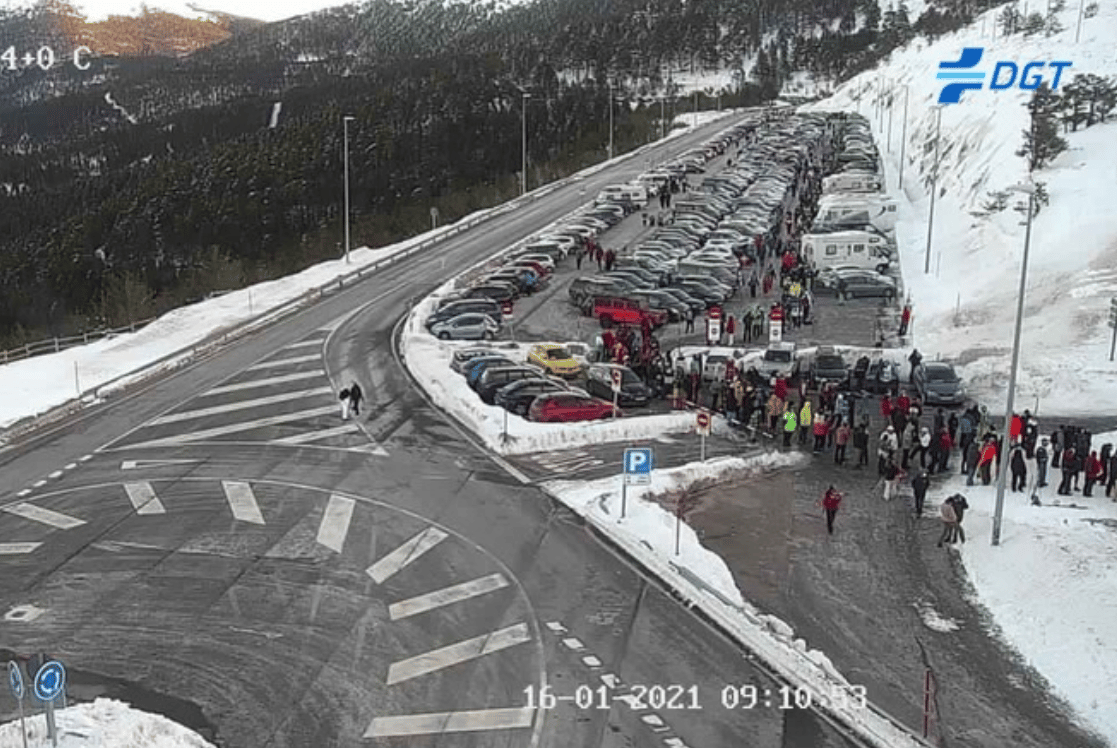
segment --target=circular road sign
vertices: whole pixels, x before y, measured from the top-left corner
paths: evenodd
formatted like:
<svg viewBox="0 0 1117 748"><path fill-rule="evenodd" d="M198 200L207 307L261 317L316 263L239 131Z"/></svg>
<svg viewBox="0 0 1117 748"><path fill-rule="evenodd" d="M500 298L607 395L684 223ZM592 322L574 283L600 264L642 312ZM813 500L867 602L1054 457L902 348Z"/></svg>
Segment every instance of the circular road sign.
<svg viewBox="0 0 1117 748"><path fill-rule="evenodd" d="M708 413L704 412L698 412L696 418L698 429L707 430L710 425L710 417Z"/></svg>
<svg viewBox="0 0 1117 748"><path fill-rule="evenodd" d="M507 300L502 302L502 316L511 316L513 313L513 301Z"/></svg>
<svg viewBox="0 0 1117 748"><path fill-rule="evenodd" d="M22 673L18 664L14 661L9 661L8 670L10 690L18 701L22 701L25 693Z"/></svg>
<svg viewBox="0 0 1117 748"><path fill-rule="evenodd" d="M611 376L612 385L614 390L620 392L623 379L623 372L619 369L612 369Z"/></svg>
<svg viewBox="0 0 1117 748"><path fill-rule="evenodd" d="M63 665L56 661L49 661L38 670L34 680L34 694L40 701L47 702L53 701L63 690L65 682L65 671Z"/></svg>

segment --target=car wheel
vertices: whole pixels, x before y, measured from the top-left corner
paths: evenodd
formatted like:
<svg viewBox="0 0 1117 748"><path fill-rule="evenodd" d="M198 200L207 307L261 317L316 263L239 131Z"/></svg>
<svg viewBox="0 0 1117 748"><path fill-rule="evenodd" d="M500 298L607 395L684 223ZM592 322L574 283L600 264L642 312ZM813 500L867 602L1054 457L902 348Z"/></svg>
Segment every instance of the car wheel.
<svg viewBox="0 0 1117 748"><path fill-rule="evenodd" d="M839 292L842 299L846 301L852 300L853 296L848 290Z"/></svg>
<svg viewBox="0 0 1117 748"><path fill-rule="evenodd" d="M493 340L494 338L494 334L490 331L486 330L484 333L484 339L489 340Z"/></svg>
<svg viewBox="0 0 1117 748"><path fill-rule="evenodd" d="M438 338L442 340L447 340L451 337L450 336L448 332L442 331L444 332L439 333Z"/></svg>

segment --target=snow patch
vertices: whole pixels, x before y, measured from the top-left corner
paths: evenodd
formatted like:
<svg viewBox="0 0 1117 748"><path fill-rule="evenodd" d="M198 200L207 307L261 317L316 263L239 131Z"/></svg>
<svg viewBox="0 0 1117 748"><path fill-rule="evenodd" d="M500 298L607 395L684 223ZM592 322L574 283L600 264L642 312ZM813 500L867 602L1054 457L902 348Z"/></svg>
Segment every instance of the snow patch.
<svg viewBox="0 0 1117 748"><path fill-rule="evenodd" d="M145 713L116 700L98 698L92 703L72 706L55 712L59 748L214 748L212 744L186 728L160 715ZM34 747L51 745L47 732L45 715L40 714L26 719L28 745ZM0 726L0 748L23 748L20 721L17 719Z"/></svg>

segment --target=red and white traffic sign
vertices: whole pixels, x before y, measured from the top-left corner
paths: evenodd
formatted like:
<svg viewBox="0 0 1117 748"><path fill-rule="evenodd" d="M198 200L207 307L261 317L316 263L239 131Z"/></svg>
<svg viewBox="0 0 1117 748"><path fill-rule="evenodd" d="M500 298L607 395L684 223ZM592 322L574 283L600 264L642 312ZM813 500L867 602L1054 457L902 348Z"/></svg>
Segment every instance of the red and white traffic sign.
<svg viewBox="0 0 1117 748"><path fill-rule="evenodd" d="M773 321L782 321L784 317L782 306L776 305L772 307L769 313L769 319Z"/></svg>
<svg viewBox="0 0 1117 748"><path fill-rule="evenodd" d="M710 432L710 425L711 421L709 412L699 411L696 415L696 420L697 430L700 435L707 436Z"/></svg>
<svg viewBox="0 0 1117 748"><path fill-rule="evenodd" d="M620 392L622 388L621 386L623 377L623 372L617 368L611 369L612 388L614 392Z"/></svg>
<svg viewBox="0 0 1117 748"><path fill-rule="evenodd" d="M502 315L506 317L511 317L513 314L513 302L510 300L506 300L502 302Z"/></svg>

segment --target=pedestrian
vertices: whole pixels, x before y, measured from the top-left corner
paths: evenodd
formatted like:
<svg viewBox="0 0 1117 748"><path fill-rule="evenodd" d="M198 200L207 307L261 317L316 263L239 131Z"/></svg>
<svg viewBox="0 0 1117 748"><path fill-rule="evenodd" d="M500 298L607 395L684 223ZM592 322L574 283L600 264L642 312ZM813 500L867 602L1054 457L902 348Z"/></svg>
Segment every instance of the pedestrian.
<svg viewBox="0 0 1117 748"><path fill-rule="evenodd" d="M1056 492L1060 495L1070 495L1073 469L1073 464L1075 456L1073 447L1067 447L1063 452L1061 459L1061 470L1062 476L1060 484Z"/></svg>
<svg viewBox="0 0 1117 748"><path fill-rule="evenodd" d="M1097 483L1103 486L1107 484L1109 473L1109 464L1112 456L1113 446L1110 442L1102 446L1099 457L1102 473Z"/></svg>
<svg viewBox="0 0 1117 748"><path fill-rule="evenodd" d="M842 498L842 494L836 490L835 486L831 484L825 493L822 502L826 518L828 534L833 534L833 526Z"/></svg>
<svg viewBox="0 0 1117 748"><path fill-rule="evenodd" d="M1047 487L1046 477L1048 464L1047 463L1048 454L1047 447L1049 443L1048 438L1042 438L1039 445L1035 451L1035 456L1037 471L1037 481L1036 488Z"/></svg>
<svg viewBox="0 0 1117 748"><path fill-rule="evenodd" d="M926 493L930 484L929 476L926 471L918 471L912 481L912 485L915 505L914 509L916 518L920 518L923 512Z"/></svg>
<svg viewBox="0 0 1117 748"><path fill-rule="evenodd" d="M957 525L957 516L954 505L954 497L949 497L940 506L940 515L943 525L943 529L938 541L937 546L941 548L945 542L952 543Z"/></svg>
<svg viewBox="0 0 1117 748"><path fill-rule="evenodd" d="M783 415L783 425L784 431L783 446L790 449L792 436L797 429L797 424L795 410L795 403L789 402L786 406Z"/></svg>
<svg viewBox="0 0 1117 748"><path fill-rule="evenodd" d="M756 298L759 281L755 268L749 278L748 284L750 292L750 298Z"/></svg>
<svg viewBox="0 0 1117 748"><path fill-rule="evenodd" d="M911 321L912 312L910 303L905 303L905 304L902 310L898 335L902 337L906 335Z"/></svg>
<svg viewBox="0 0 1117 748"><path fill-rule="evenodd" d="M887 393L885 393L882 397L880 405L880 412L882 417L887 420L890 419L892 411L892 403Z"/></svg>
<svg viewBox="0 0 1117 748"><path fill-rule="evenodd" d="M887 463L885 468L883 493L882 498L886 501L891 501L899 484L903 479L904 473L891 457Z"/></svg>
<svg viewBox="0 0 1117 748"><path fill-rule="evenodd" d="M878 475L884 476L887 464L891 460L897 449L898 442L893 425L888 425L881 434L878 440Z"/></svg>
<svg viewBox="0 0 1117 748"><path fill-rule="evenodd" d="M918 425L910 422L904 430L899 432L902 455L901 462L901 467L907 469L910 463L911 457L915 455L919 449L919 440Z"/></svg>
<svg viewBox="0 0 1117 748"><path fill-rule="evenodd" d="M962 473L967 476L967 486L974 486L974 478L980 454L980 447L976 439L971 439L964 452L962 463Z"/></svg>
<svg viewBox="0 0 1117 748"><path fill-rule="evenodd" d="M863 421L854 429L853 436L853 444L858 453L858 460L855 469L861 469L869 464L867 455L869 442L868 426L867 422Z"/></svg>
<svg viewBox="0 0 1117 748"><path fill-rule="evenodd" d="M777 423L780 415L784 409L784 404L774 391L769 396L767 402L767 412L769 420L769 430L774 434L776 431Z"/></svg>
<svg viewBox="0 0 1117 748"><path fill-rule="evenodd" d="M363 392L357 383L353 382L349 388L349 396L351 403L352 414L357 417L360 413L360 403L363 398Z"/></svg>
<svg viewBox="0 0 1117 748"><path fill-rule="evenodd" d="M991 473L993 466L998 454L997 443L996 439L991 437L986 440L982 448L978 462L978 469L983 485L988 486L991 482Z"/></svg>
<svg viewBox="0 0 1117 748"><path fill-rule="evenodd" d="M922 361L922 355L917 349L913 348L912 352L908 358L910 364L909 379L909 383L914 383L914 374L919 367ZM902 337L906 331L906 325L902 324L900 334Z"/></svg>
<svg viewBox="0 0 1117 748"><path fill-rule="evenodd" d="M728 338L728 345L731 346L735 345L736 320L732 315L728 315L725 327L725 331Z"/></svg>
<svg viewBox="0 0 1117 748"><path fill-rule="evenodd" d="M351 402L348 388L340 390L339 394L339 398L341 410L341 416L342 420L348 420L349 416L349 410Z"/></svg>
<svg viewBox="0 0 1117 748"><path fill-rule="evenodd" d="M927 466L926 462L929 455L929 450L931 443L931 438L930 433L927 427L922 427L920 431L918 449L920 460L920 467L925 469Z"/></svg>
<svg viewBox="0 0 1117 748"><path fill-rule="evenodd" d="M948 430L944 428L939 435L939 461L937 465L932 465L931 473L940 472L945 472L950 469L949 462L953 447L953 440Z"/></svg>
<svg viewBox="0 0 1117 748"><path fill-rule="evenodd" d="M1026 467L1024 451L1021 447L1017 446L1012 449L1012 454L1010 464L1010 468L1012 475L1011 490L1014 492L1023 492L1026 486Z"/></svg>
<svg viewBox="0 0 1117 748"><path fill-rule="evenodd" d="M802 406L799 412L799 430L798 443L802 446L806 445L808 435L811 430L813 422L811 404L809 399L804 399Z"/></svg>
<svg viewBox="0 0 1117 748"><path fill-rule="evenodd" d="M948 431L952 445L957 443L957 437L959 426L959 417L952 411L947 422Z"/></svg>
<svg viewBox="0 0 1117 748"><path fill-rule="evenodd" d="M815 414L812 426L814 441L813 453L818 454L824 451L828 432L828 420L824 412L821 411Z"/></svg>
<svg viewBox="0 0 1117 748"><path fill-rule="evenodd" d="M965 543L965 535L963 525L964 513L969 507L967 500L962 494L954 494L951 498L956 521L953 527L953 534L950 542L960 542Z"/></svg>
<svg viewBox="0 0 1117 748"><path fill-rule="evenodd" d="M1102 467L1096 450L1090 452L1085 461L1085 481L1083 493L1084 497L1091 497L1093 486L1100 480L1102 473Z"/></svg>
<svg viewBox="0 0 1117 748"><path fill-rule="evenodd" d="M1060 425L1059 428L1053 431L1050 437L1052 448L1052 459L1051 466L1059 469L1063 450L1065 449L1064 434L1063 432L1064 426Z"/></svg>
<svg viewBox="0 0 1117 748"><path fill-rule="evenodd" d="M685 332L690 333L694 332L695 328L695 315L693 309L688 308L686 315L686 321Z"/></svg>
<svg viewBox="0 0 1117 748"><path fill-rule="evenodd" d="M1117 451L1109 458L1108 471L1108 476L1106 486L1106 495L1110 497L1113 501L1117 501Z"/></svg>
<svg viewBox="0 0 1117 748"><path fill-rule="evenodd" d="M835 463L839 465L844 465L845 459L846 448L852 436L852 430L846 420L842 419L836 431L834 439L835 447Z"/></svg>
<svg viewBox="0 0 1117 748"><path fill-rule="evenodd" d="M1079 490L1079 476L1083 469L1087 454L1085 450L1081 445L1081 442L1078 442L1079 446L1074 447L1071 463L1071 476L1073 484L1073 491L1076 492ZM1066 459L1064 455L1064 463Z"/></svg>

